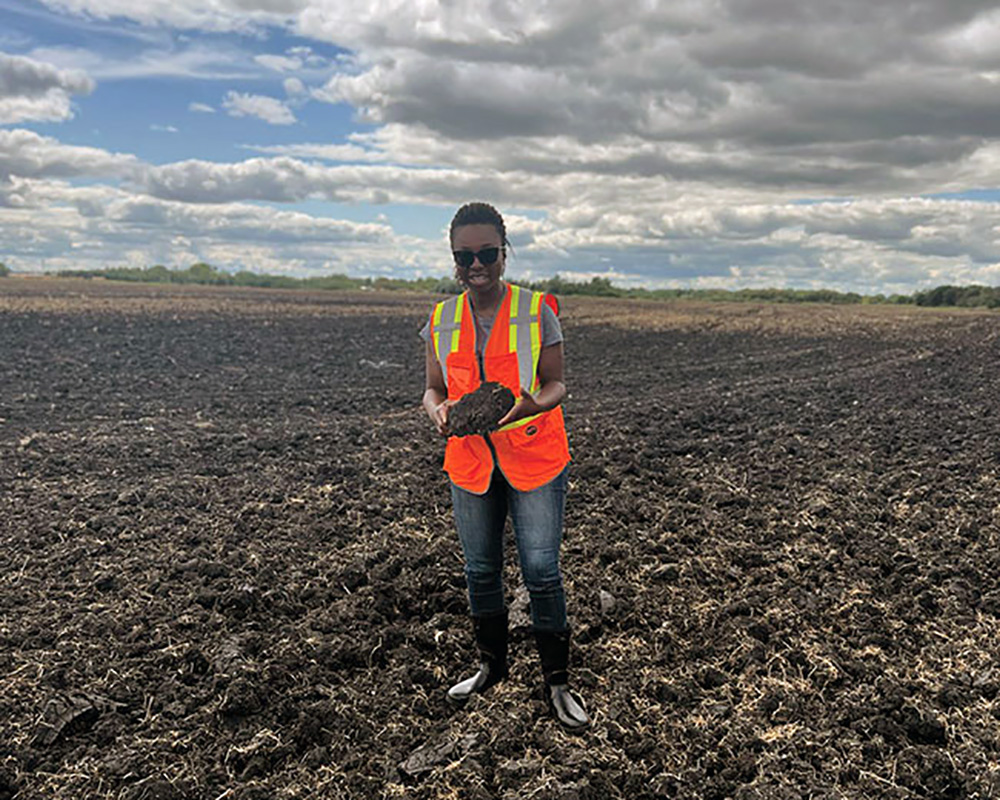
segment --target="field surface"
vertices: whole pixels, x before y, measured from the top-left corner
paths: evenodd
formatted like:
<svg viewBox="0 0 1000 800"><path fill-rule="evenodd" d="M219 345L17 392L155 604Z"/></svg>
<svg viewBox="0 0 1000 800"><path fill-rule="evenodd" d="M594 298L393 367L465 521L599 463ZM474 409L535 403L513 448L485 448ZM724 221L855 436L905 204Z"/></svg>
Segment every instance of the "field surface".
<svg viewBox="0 0 1000 800"><path fill-rule="evenodd" d="M904 308L671 304L563 299L572 466L563 562L574 641L573 680L594 716L593 730L573 738L547 717L512 545L506 577L514 622L511 679L459 712L444 703L444 690L475 662L439 440L421 408L423 353L417 334L435 298L400 295L283 292L7 278L0 291L0 798L113 798L120 800L331 798L983 798L1000 796L998 733L1000 729L1000 398L997 314Z"/></svg>

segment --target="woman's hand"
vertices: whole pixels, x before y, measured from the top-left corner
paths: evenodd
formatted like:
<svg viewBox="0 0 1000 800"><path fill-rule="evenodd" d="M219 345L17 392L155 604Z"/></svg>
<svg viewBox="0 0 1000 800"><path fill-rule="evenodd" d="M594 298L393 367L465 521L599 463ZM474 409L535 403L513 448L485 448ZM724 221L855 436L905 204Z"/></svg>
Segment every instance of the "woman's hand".
<svg viewBox="0 0 1000 800"><path fill-rule="evenodd" d="M448 392L440 365L437 360L430 342L426 342L425 369L426 373L425 390L422 403L425 410L440 435L447 436L448 432L447 422L448 410L454 402L447 399Z"/></svg>
<svg viewBox="0 0 1000 800"><path fill-rule="evenodd" d="M449 436L448 425L448 413L451 406L455 404L454 400L445 399L443 402L434 406L431 418L435 425L439 434L445 436Z"/></svg>
<svg viewBox="0 0 1000 800"><path fill-rule="evenodd" d="M498 423L498 427L502 427L524 418L538 414L548 409L542 406L531 393L522 387L520 397L511 409Z"/></svg>
<svg viewBox="0 0 1000 800"><path fill-rule="evenodd" d="M531 416L551 410L561 404L566 395L566 389L563 379L563 347L561 342L542 348L538 366L538 376L540 387L534 396L521 386L520 397L511 410L497 423L501 427Z"/></svg>

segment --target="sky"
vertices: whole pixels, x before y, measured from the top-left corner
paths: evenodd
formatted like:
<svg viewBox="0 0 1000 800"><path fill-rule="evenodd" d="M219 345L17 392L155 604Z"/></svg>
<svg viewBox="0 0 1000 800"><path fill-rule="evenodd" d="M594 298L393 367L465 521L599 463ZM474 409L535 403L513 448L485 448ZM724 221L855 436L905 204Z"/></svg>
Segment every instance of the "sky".
<svg viewBox="0 0 1000 800"><path fill-rule="evenodd" d="M826 288L866 293L908 293L940 284L1000 283L1000 8L990 1L844 0L806 4L796 0L492 0L0 0L0 263L24 272L163 264L181 269L201 260L219 268L301 276L448 277L452 272L447 230L457 207L473 199L492 203L503 213L512 245L507 270L512 279L605 277L621 287Z"/></svg>

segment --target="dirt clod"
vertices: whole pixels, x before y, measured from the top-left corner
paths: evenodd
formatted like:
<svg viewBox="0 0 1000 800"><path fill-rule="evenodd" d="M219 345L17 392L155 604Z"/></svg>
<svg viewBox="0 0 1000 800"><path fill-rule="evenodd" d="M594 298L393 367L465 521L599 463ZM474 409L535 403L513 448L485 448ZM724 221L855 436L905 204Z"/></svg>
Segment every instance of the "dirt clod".
<svg viewBox="0 0 1000 800"><path fill-rule="evenodd" d="M45 746L55 743L61 736L92 728L100 715L100 711L87 697L80 695L60 695L47 701L37 728L35 744Z"/></svg>
<svg viewBox="0 0 1000 800"><path fill-rule="evenodd" d="M0 800L11 800L16 796L18 789L18 782L14 771L8 767L0 766Z"/></svg>
<svg viewBox="0 0 1000 800"><path fill-rule="evenodd" d="M474 391L463 396L449 409L448 416L449 432L454 436L463 436L488 433L496 430L498 421L513 407L515 400L513 393L506 387L496 382L484 382Z"/></svg>
<svg viewBox="0 0 1000 800"><path fill-rule="evenodd" d="M447 738L441 741L426 744L413 751L404 761L399 764L399 770L410 776L416 776L457 760L465 753L469 751L476 742L477 738L474 733L457 739Z"/></svg>

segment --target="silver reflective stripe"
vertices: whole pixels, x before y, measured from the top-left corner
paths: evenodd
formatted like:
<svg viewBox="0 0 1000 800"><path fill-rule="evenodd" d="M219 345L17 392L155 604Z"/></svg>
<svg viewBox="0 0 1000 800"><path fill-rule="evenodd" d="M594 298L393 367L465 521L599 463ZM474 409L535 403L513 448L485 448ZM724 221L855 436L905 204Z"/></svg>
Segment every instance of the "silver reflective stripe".
<svg viewBox="0 0 1000 800"><path fill-rule="evenodd" d="M540 353L539 310L543 293L512 287L512 293L510 331L510 346L517 354L521 387L532 393L537 387L537 369Z"/></svg>
<svg viewBox="0 0 1000 800"><path fill-rule="evenodd" d="M465 295L461 294L442 302L435 310L435 317L437 321L435 325L434 337L436 354L447 387L447 356L458 349L461 329L461 325L465 304Z"/></svg>

